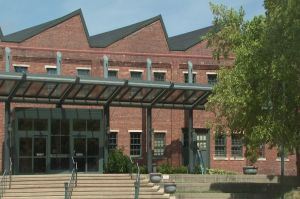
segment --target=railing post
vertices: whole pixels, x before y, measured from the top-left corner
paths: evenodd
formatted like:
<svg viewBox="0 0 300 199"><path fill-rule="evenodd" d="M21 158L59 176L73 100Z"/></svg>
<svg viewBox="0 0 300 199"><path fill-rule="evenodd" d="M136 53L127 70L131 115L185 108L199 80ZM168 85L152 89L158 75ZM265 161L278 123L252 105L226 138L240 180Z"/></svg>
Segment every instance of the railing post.
<svg viewBox="0 0 300 199"><path fill-rule="evenodd" d="M68 183L66 182L64 183L65 191L65 199L68 199Z"/></svg>
<svg viewBox="0 0 300 199"><path fill-rule="evenodd" d="M75 179L76 177L75 182L75 187L77 187L77 162L75 162Z"/></svg>

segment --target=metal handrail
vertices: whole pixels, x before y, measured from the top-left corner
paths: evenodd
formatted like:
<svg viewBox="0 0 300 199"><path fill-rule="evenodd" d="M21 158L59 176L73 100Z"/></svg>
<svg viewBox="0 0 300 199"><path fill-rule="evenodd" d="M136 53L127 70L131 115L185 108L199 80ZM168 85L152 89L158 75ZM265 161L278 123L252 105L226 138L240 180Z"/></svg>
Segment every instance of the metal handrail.
<svg viewBox="0 0 300 199"><path fill-rule="evenodd" d="M12 174L12 161L10 157L9 161L10 159L9 171L5 170L4 171L2 177L0 181L0 199L2 198L6 190L6 189L10 189L11 188Z"/></svg>
<svg viewBox="0 0 300 199"><path fill-rule="evenodd" d="M77 163L74 159L74 156L72 156L72 160L73 166L72 172L69 182L65 182L64 184L65 190L65 199L71 199L73 190L73 188L77 186Z"/></svg>
<svg viewBox="0 0 300 199"><path fill-rule="evenodd" d="M137 167L136 180L134 184L135 188L135 192L134 199L139 199L140 182L140 168L137 162L136 165ZM130 174L132 180L133 178L133 169L134 163L131 157L130 156L131 166L131 172Z"/></svg>

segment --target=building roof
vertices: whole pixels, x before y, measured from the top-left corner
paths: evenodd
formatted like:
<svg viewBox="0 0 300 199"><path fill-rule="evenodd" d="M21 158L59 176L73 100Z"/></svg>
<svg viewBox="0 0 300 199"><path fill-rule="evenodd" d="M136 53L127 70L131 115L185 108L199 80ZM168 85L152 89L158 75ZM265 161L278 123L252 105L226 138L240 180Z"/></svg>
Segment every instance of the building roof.
<svg viewBox="0 0 300 199"><path fill-rule="evenodd" d="M180 51L184 51L188 49L202 41L204 36L211 30L213 26L210 26L208 27L196 30L186 33L174 36L169 38L169 42L170 48L171 50Z"/></svg>
<svg viewBox="0 0 300 199"><path fill-rule="evenodd" d="M80 15L84 28L87 38L89 41L89 36L88 31L86 26L85 21L83 17L81 9L79 9L62 17L49 21L45 23L28 28L2 37L2 41L9 42L14 42L19 43L24 41L36 35L40 34L40 33L49 29L75 16Z"/></svg>
<svg viewBox="0 0 300 199"><path fill-rule="evenodd" d="M120 28L110 31L95 35L90 37L90 41L91 47L96 47L103 48L108 46L122 39L139 30L159 20L161 21L164 31L167 40L168 38L163 22L161 15L159 15L154 17L137 23Z"/></svg>
<svg viewBox="0 0 300 199"><path fill-rule="evenodd" d="M104 48L120 40L141 29L159 20L161 23L165 36L167 42L170 50L179 51L184 51L188 49L202 41L204 39L200 37L202 37L211 30L212 26L200 29L186 33L174 36L169 38L161 15L156 16L152 18L130 25L110 31L99 34L93 36L89 36L89 35L83 15L81 9L79 9L62 17L49 21L45 23L21 30L17 32L10 34L4 36L0 27L0 40L4 42L11 42L18 43L22 42L51 28L75 16L80 15L81 19L86 35L88 41L91 47L98 48Z"/></svg>

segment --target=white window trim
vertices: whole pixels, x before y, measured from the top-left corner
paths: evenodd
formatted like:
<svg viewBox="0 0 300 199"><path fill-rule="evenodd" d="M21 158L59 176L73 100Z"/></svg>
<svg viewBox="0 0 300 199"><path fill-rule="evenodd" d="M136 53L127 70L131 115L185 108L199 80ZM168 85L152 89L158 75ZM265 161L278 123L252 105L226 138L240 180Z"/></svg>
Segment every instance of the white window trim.
<svg viewBox="0 0 300 199"><path fill-rule="evenodd" d="M289 158L284 158L284 162L289 162L290 161ZM276 161L280 162L282 160L280 159L282 158L278 157L277 156Z"/></svg>
<svg viewBox="0 0 300 199"><path fill-rule="evenodd" d="M206 75L217 75L217 73L215 72L206 72Z"/></svg>
<svg viewBox="0 0 300 199"><path fill-rule="evenodd" d="M227 155L226 157L223 157L215 156L214 154L213 159L214 160L228 160L228 159Z"/></svg>
<svg viewBox="0 0 300 199"><path fill-rule="evenodd" d="M28 67L26 68L30 67L30 65L24 64L13 64L13 67Z"/></svg>
<svg viewBox="0 0 300 199"><path fill-rule="evenodd" d="M167 131L168 130L154 130L154 133L165 133L166 135Z"/></svg>
<svg viewBox="0 0 300 199"><path fill-rule="evenodd" d="M230 157L230 160L242 161L246 159L243 157Z"/></svg>
<svg viewBox="0 0 300 199"><path fill-rule="evenodd" d="M110 129L110 131L108 132L113 133L114 132L119 133L119 130Z"/></svg>
<svg viewBox="0 0 300 199"><path fill-rule="evenodd" d="M109 68L108 71L119 71L119 69L115 68Z"/></svg>
<svg viewBox="0 0 300 199"><path fill-rule="evenodd" d="M261 157L256 160L260 161L266 161L266 158Z"/></svg>
<svg viewBox="0 0 300 199"><path fill-rule="evenodd" d="M45 69L52 68L52 69L56 69L58 67L54 65L45 65Z"/></svg>
<svg viewBox="0 0 300 199"><path fill-rule="evenodd" d="M188 71L184 71L181 73L185 74L188 74ZM193 71L192 74L197 74L197 72Z"/></svg>
<svg viewBox="0 0 300 199"><path fill-rule="evenodd" d="M91 67L76 67L76 70L91 70Z"/></svg>
<svg viewBox="0 0 300 199"><path fill-rule="evenodd" d="M165 70L153 70L152 73L167 73L167 71Z"/></svg>
<svg viewBox="0 0 300 199"><path fill-rule="evenodd" d="M129 72L139 72L143 73L144 71L145 70L133 69L129 69Z"/></svg>
<svg viewBox="0 0 300 199"><path fill-rule="evenodd" d="M129 133L142 133L144 131L140 130L128 130Z"/></svg>

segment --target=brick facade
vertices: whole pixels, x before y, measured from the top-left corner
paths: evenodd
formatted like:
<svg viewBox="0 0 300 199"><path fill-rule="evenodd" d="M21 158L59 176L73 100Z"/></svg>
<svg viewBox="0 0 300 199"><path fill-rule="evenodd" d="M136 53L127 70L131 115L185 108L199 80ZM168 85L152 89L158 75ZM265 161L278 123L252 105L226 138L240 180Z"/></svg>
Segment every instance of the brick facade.
<svg viewBox="0 0 300 199"><path fill-rule="evenodd" d="M130 70L143 70L142 78L146 80L146 59L151 58L153 65L153 71L162 71L166 72L166 81L180 82L184 82L184 74L187 70L187 62L190 61L194 64L194 71L196 74L196 82L201 83L207 83L207 72L217 72L219 64L229 65L233 60L223 60L219 63L212 59L210 50L206 48L206 42L201 42L185 51L171 51L168 46L167 39L160 20L157 21L114 43L106 48L91 48L87 39L81 17L77 15L58 25L50 28L35 36L20 43L0 42L1 47L10 46L37 48L48 48L52 50L32 50L12 49L12 64L29 64L28 73L46 74L45 65L56 65L56 52L58 49L63 53L62 70L62 75L70 75L75 76L77 67L91 67L91 76L99 77L103 77L103 65L102 58L105 53L110 59L110 68L118 70L118 78L123 79L130 79ZM162 110L154 109L152 115L153 119L153 127L156 132L160 131L165 132L166 144L165 156L162 158L154 158L154 162L160 163L169 163L176 166L181 165L183 161L182 152L182 146L183 138L182 129L187 127L184 110ZM130 146L130 136L129 132L132 130L141 130L142 134L142 155L141 162L146 162L146 131L145 110L137 108L122 108L112 107L110 111L110 129L118 131L118 147L123 149L126 154L129 154ZM214 131L210 129L210 168L216 168L238 172L242 172L242 167L246 165L246 159L236 160L232 160L231 155L231 140L229 136L226 140L227 160L215 160L214 155L215 148ZM266 147L266 151L265 160L259 160L256 164L259 168L259 173L268 174L274 174L278 175L280 172L280 162L276 160L277 150ZM194 110L194 128L208 128L208 122L213 121L213 114L205 111ZM288 160L286 164L286 175L296 175L296 155L289 155ZM4 104L0 102L0 145L3 146L4 136ZM54 105L18 104L13 104L11 108L20 107L54 107ZM5 66L4 57L4 48L0 54L0 70L4 71ZM82 50L79 52L71 52L63 49L76 50ZM2 161L2 156L0 156L0 166ZM10 71L14 71L13 65ZM0 147L0 153L2 153L2 147ZM145 55L136 53L146 53Z"/></svg>

